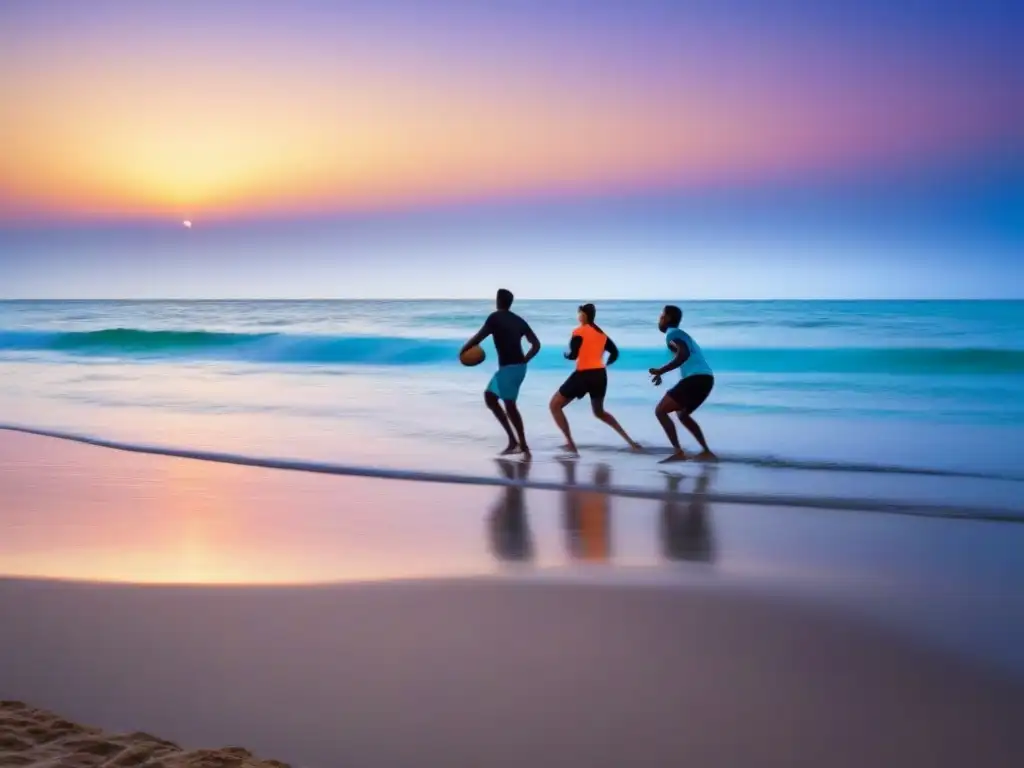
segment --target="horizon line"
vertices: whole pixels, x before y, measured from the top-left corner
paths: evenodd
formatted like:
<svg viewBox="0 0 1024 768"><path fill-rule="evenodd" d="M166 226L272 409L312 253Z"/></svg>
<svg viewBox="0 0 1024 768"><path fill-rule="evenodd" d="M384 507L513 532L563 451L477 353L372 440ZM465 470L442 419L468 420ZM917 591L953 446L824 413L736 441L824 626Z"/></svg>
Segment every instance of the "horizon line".
<svg viewBox="0 0 1024 768"><path fill-rule="evenodd" d="M364 302L469 302L494 301L494 295L481 297L457 298L431 297L408 298L394 297L332 297L276 298L272 297L242 298L237 297L225 298L208 297L178 298L171 297L123 298L0 298L0 303L68 303L72 302L107 303L129 302L144 303L178 302L205 303L243 303ZM868 302L928 302L932 303L945 302L1024 302L1024 296L1011 298L1003 297L928 297L876 298L868 297L846 298L811 297L763 298L664 298L588 297L593 301L645 303L706 303L805 302L853 303ZM515 302L549 302L553 303L582 301L580 297L564 298L522 298L517 296Z"/></svg>

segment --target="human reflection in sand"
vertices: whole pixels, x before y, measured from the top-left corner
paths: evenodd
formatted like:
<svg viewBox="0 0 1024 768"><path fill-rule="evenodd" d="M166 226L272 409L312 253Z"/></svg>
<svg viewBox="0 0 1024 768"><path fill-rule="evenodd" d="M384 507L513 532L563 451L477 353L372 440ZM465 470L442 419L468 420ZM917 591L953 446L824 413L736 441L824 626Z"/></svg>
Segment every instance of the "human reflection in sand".
<svg viewBox="0 0 1024 768"><path fill-rule="evenodd" d="M564 468L566 489L563 495L564 521L567 537L567 547L571 557L587 562L607 562L611 555L611 513L610 496L604 491L581 490L577 486L577 461L567 458L560 461ZM607 464L599 464L594 467L592 484L604 490L610 486L611 469Z"/></svg>
<svg viewBox="0 0 1024 768"><path fill-rule="evenodd" d="M715 551L709 510L707 506L706 497L715 467L705 464L696 480L693 499L686 502L673 495L680 493L680 485L687 476L673 472L665 472L667 484L667 495L662 505L661 518L661 538L664 557L671 560L681 560L705 563L713 563L715 556Z"/></svg>
<svg viewBox="0 0 1024 768"><path fill-rule="evenodd" d="M489 531L492 550L496 557L504 561L523 562L533 560L534 550L526 513L525 498L525 489L521 487L509 486L504 488L500 497L492 509L489 519ZM509 480L528 481L531 463L527 460L496 459L503 477Z"/></svg>

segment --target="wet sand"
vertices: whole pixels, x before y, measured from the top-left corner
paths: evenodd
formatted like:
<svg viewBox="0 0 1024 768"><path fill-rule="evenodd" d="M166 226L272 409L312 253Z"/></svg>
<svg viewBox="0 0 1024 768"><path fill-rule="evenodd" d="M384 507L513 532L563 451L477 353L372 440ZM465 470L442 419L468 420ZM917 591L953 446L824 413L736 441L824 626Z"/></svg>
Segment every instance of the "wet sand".
<svg viewBox="0 0 1024 768"><path fill-rule="evenodd" d="M0 613L18 618L0 638L0 673L5 697L20 699L111 730L152 732L190 748L233 743L302 766L536 765L603 766L676 764L682 755L694 765L1000 766L1024 748L1018 713L1024 710L1024 689L947 655L933 652L863 623L820 613L799 605L725 589L662 589L522 583L476 579L310 587L193 587L131 586L14 581L0 582Z"/></svg>
<svg viewBox="0 0 1024 768"><path fill-rule="evenodd" d="M1023 747L1024 683L990 658L1019 659L1019 540L1021 526L833 514L662 505L570 495L320 477L112 452L22 436L0 438L0 582L0 699L23 701L111 733L153 733L190 751L234 744L299 767L463 765L498 766L745 765L900 766L1009 765ZM877 618L886 605L894 605L903 625ZM924 606L943 621L928 622L911 607ZM857 599L807 600L811 591ZM952 573L959 592L940 578Z"/></svg>

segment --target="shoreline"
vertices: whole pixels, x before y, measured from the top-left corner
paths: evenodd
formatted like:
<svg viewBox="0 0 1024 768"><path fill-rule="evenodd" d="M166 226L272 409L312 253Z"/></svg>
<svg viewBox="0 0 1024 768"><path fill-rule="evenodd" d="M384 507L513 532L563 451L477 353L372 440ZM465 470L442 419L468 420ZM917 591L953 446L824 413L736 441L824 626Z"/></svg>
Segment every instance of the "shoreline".
<svg viewBox="0 0 1024 768"><path fill-rule="evenodd" d="M230 453L203 451L131 443L58 431L0 424L0 431L64 441L123 452L239 466L323 475L451 485L466 485L560 491L566 488L566 483L544 481L336 464L309 461L256 457ZM868 498L816 497L762 493L706 492L699 495L685 491L652 490L638 487L587 484L582 482L573 484L579 491L600 493L615 497L656 500L675 499L684 502L699 500L710 503L768 507L779 507L858 512L1016 523L1024 523L1024 510L891 501ZM883 467L880 474L907 474L948 478L985 479L1006 482L1024 482L1024 477L920 470ZM793 462L780 467L769 458L756 462L724 459L711 466L733 463L789 469L805 468ZM863 465L812 465L806 469L863 472L871 471ZM702 467L707 465L690 461L673 466ZM513 461L522 462L519 457L511 457Z"/></svg>

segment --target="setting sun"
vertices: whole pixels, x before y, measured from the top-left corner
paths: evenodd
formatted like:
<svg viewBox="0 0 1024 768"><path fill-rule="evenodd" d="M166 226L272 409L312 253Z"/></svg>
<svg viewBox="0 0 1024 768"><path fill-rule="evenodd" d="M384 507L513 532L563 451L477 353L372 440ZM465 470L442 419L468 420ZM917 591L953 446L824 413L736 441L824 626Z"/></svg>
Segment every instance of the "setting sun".
<svg viewBox="0 0 1024 768"><path fill-rule="evenodd" d="M636 47L600 15L585 25L558 10L544 11L529 34L508 37L501 13L458 14L433 29L414 28L385 12L356 32L316 2L301 13L271 3L241 31L216 9L179 17L173 7L123 4L124 12L92 14L56 25L42 12L25 15L16 46L4 46L0 59L4 73L0 96L16 119L3 126L5 151L0 158L0 219L26 216L164 217L183 208L213 218L404 207L536 196L544 197L751 183L895 163L927 162L1005 140L1008 121L987 120L1012 98L1002 78L990 79L983 62L964 67L955 56L936 56L928 40L881 39L881 53L865 58L854 34L834 32L829 49L841 76L826 82L812 76L819 42L799 26L758 37L741 25L702 38L681 9L670 14L674 28L695 37L692 46L663 31L652 15L635 11L645 45ZM911 56L918 64L896 79L887 76L893 62ZM870 94L850 113L851 98ZM955 50L955 34L942 44Z"/></svg>

